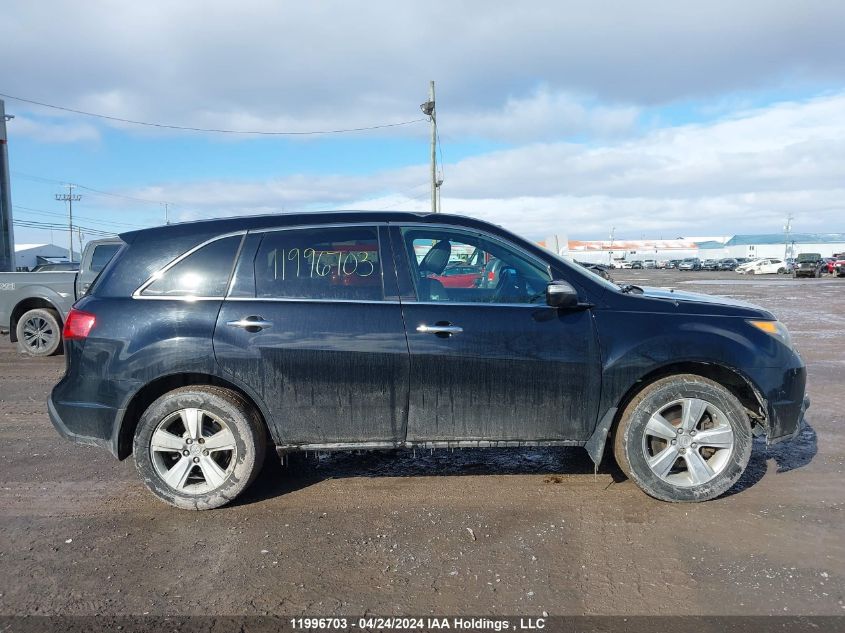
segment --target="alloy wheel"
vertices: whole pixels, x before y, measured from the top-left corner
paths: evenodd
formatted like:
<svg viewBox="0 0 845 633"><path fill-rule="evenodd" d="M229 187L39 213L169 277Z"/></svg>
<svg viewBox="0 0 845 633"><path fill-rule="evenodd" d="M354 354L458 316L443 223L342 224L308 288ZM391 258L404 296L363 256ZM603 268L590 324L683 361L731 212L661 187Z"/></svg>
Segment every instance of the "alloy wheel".
<svg viewBox="0 0 845 633"><path fill-rule="evenodd" d="M684 398L669 403L653 414L646 425L642 440L642 449L648 465L652 472L665 482L681 487L699 486L712 480L725 469L734 450L735 441L733 429L724 412L710 402L695 398Z"/></svg>
<svg viewBox="0 0 845 633"><path fill-rule="evenodd" d="M234 434L227 423L219 417L205 410L196 408L184 408L168 415L157 426L150 439L150 452L155 470L164 483L180 494L201 495L219 488L231 474L237 461L237 447Z"/></svg>
<svg viewBox="0 0 845 633"><path fill-rule="evenodd" d="M57 333L49 321L39 316L33 316L25 321L23 327L23 344L32 351L39 352L47 349L55 343Z"/></svg>

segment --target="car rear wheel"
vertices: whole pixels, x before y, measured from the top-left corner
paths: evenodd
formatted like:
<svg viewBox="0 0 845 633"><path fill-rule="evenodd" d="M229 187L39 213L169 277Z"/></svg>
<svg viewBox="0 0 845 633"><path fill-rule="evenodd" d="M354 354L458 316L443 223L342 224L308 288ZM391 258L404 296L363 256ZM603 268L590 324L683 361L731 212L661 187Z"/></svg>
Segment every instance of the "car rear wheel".
<svg viewBox="0 0 845 633"><path fill-rule="evenodd" d="M62 335L59 315L57 311L47 308L39 308L30 310L23 314L17 323L16 334L20 351L30 356L43 357L54 355L61 349Z"/></svg>
<svg viewBox="0 0 845 633"><path fill-rule="evenodd" d="M695 375L676 375L659 380L648 386L633 399L623 413L614 436L614 455L621 470L646 493L658 499L673 502L705 501L719 496L731 488L744 472L750 458L752 443L750 422L742 405L732 393L714 381Z"/></svg>
<svg viewBox="0 0 845 633"><path fill-rule="evenodd" d="M216 508L232 501L248 487L259 473L266 448L266 435L263 423L254 408L237 393L222 388L202 386L180 388L163 395L150 405L139 421L134 440L134 460L140 476L150 491L162 500L179 508L201 510Z"/></svg>

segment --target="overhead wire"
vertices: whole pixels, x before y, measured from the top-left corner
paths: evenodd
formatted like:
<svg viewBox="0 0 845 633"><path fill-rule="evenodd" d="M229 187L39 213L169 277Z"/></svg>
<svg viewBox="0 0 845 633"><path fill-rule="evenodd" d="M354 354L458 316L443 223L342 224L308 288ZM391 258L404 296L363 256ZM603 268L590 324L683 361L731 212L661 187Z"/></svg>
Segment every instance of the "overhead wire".
<svg viewBox="0 0 845 633"><path fill-rule="evenodd" d="M7 94L0 93L0 97L39 106L66 112L128 124L158 128L193 132L227 134L278 136L302 136L336 134L357 132L404 126L428 120L424 118L366 126L325 130L295 131L238 130L218 128L205 128L190 126L184 126L136 120L80 110Z"/></svg>

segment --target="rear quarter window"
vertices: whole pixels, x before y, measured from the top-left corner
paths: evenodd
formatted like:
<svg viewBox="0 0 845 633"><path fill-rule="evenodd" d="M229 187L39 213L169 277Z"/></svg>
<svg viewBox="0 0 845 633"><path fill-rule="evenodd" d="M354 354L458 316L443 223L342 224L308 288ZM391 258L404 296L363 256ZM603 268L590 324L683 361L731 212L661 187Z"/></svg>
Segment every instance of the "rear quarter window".
<svg viewBox="0 0 845 633"><path fill-rule="evenodd" d="M142 288L140 295L144 297L190 297L223 298L226 294L236 255L242 239L241 235L217 239L184 256L158 273Z"/></svg>

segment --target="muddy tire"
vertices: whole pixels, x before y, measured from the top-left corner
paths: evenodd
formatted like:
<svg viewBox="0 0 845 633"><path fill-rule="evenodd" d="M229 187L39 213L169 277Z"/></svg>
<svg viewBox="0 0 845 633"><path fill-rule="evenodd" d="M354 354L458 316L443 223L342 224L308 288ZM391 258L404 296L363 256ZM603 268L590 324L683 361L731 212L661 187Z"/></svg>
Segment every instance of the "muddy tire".
<svg viewBox="0 0 845 633"><path fill-rule="evenodd" d="M62 329L60 316L56 310L47 308L40 308L30 310L23 314L18 321L16 327L16 334L19 352L34 357L44 357L53 355L59 352L62 346Z"/></svg>
<svg viewBox="0 0 845 633"><path fill-rule="evenodd" d="M259 473L264 462L267 433L261 418L251 405L235 392L215 387L197 386L177 389L162 396L152 403L143 414L136 429L133 448L136 467L142 480L152 493L165 502L183 509L202 510L217 508L231 502L252 483Z"/></svg>
<svg viewBox="0 0 845 633"><path fill-rule="evenodd" d="M752 446L751 426L743 406L733 394L714 381L695 375L677 375L661 379L647 386L625 408L614 434L614 455L621 470L645 492L654 498L671 502L693 502L709 500L719 496L731 488L744 472L750 458Z"/></svg>

